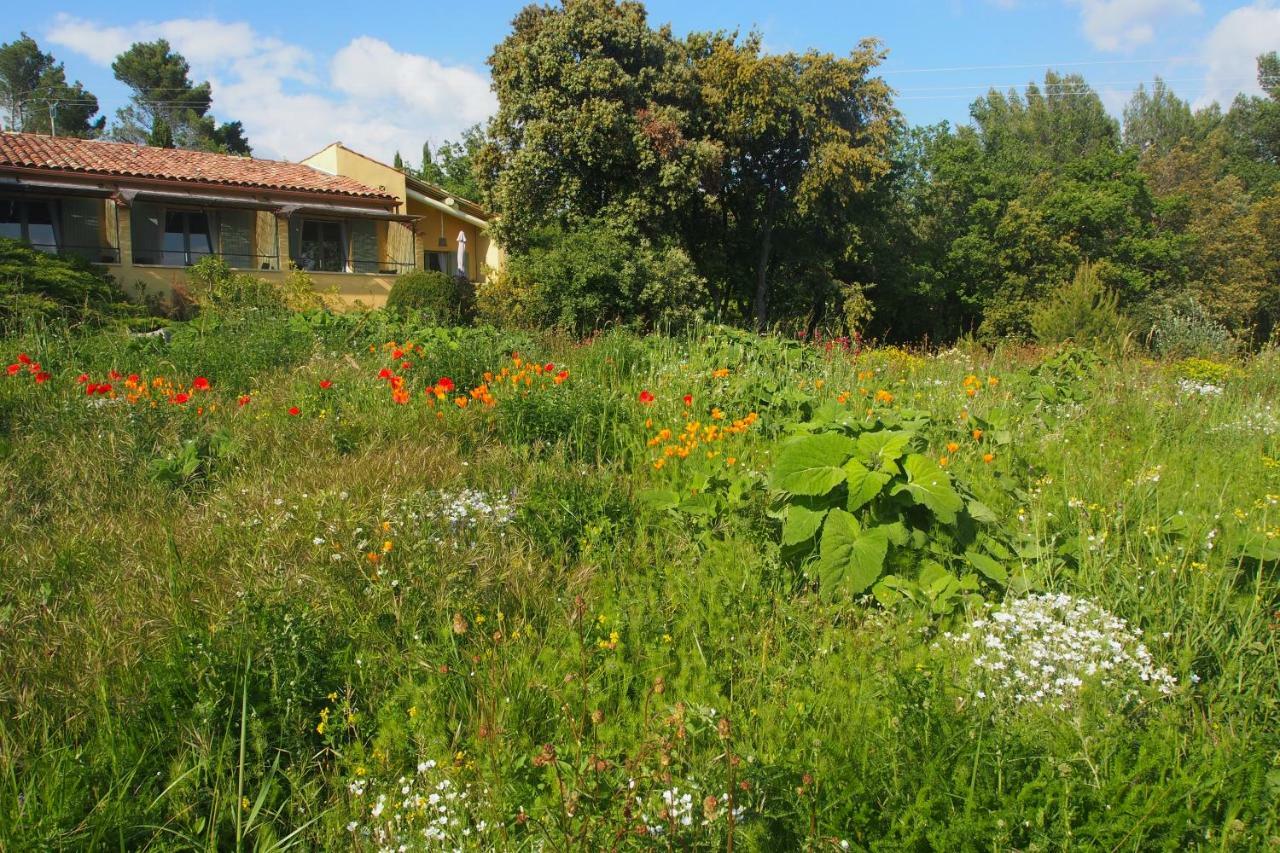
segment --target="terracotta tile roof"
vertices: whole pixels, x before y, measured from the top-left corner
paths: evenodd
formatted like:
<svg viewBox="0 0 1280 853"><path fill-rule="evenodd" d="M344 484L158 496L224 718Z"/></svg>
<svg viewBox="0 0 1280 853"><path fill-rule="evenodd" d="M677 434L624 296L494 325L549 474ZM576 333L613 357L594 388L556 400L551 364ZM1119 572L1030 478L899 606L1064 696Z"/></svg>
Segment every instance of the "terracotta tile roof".
<svg viewBox="0 0 1280 853"><path fill-rule="evenodd" d="M23 133L0 132L0 168L5 165L109 177L131 177L217 184L255 189L309 192L391 201L396 200L394 196L345 177L331 175L301 164L196 151L154 148L123 143L97 141Z"/></svg>

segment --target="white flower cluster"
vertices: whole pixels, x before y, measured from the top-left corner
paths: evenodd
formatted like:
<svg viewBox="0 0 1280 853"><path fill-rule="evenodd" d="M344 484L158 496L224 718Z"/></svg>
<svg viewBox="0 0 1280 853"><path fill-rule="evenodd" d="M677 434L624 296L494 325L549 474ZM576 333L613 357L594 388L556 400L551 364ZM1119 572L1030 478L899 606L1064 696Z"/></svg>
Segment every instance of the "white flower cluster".
<svg viewBox="0 0 1280 853"><path fill-rule="evenodd" d="M1236 419L1216 424L1206 431L1212 433L1236 432L1243 433L1254 433L1270 436L1280 433L1280 412L1275 411L1270 404L1264 404L1244 413Z"/></svg>
<svg viewBox="0 0 1280 853"><path fill-rule="evenodd" d="M1166 696L1176 687L1176 680L1165 668L1156 666L1137 629L1091 601L1062 594L1045 593L1012 600L974 620L961 635L944 634L944 642L973 653L969 684L978 699L1009 703L1015 706L1041 706L1069 709L1083 689L1104 688L1128 703L1147 689Z"/></svg>
<svg viewBox="0 0 1280 853"><path fill-rule="evenodd" d="M476 800L470 786L460 786L448 777L433 759L419 763L415 776L401 776L393 783L379 782L362 777L351 781L347 787L356 811L364 818L347 823L348 831L376 845L380 851L407 853L411 851L457 851L494 848L488 839L494 828L483 820L475 819L471 811Z"/></svg>
<svg viewBox="0 0 1280 853"><path fill-rule="evenodd" d="M500 496L494 497L483 491L472 489L465 489L453 494L441 492L439 496L439 506L435 513L435 518L445 522L454 532L468 530L482 523L489 523L503 525L510 523L514 518L514 510L509 496Z"/></svg>
<svg viewBox="0 0 1280 853"><path fill-rule="evenodd" d="M655 801L651 798L649 807L641 796L637 795L635 801L640 810L640 817L649 835L659 836L673 829L678 834L682 829L694 827L696 821L699 826L707 825L724 816L728 803L728 793L722 793L718 797L696 798L694 793L676 785L658 792ZM734 810L735 820L741 820L746 812L745 807L736 806ZM657 808L656 813L649 813L650 805Z"/></svg>
<svg viewBox="0 0 1280 853"><path fill-rule="evenodd" d="M1223 393L1224 387L1207 382L1199 382L1195 380L1187 378L1183 378L1178 380L1177 386L1182 393L1187 395L1206 396L1219 396Z"/></svg>

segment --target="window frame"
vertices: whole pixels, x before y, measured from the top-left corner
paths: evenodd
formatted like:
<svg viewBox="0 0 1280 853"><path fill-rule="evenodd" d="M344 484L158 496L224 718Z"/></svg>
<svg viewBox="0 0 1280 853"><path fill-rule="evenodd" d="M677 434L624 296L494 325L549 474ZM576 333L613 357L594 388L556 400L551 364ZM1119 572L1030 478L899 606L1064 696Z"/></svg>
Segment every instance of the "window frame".
<svg viewBox="0 0 1280 853"><path fill-rule="evenodd" d="M338 246L340 254L338 269L306 268L298 265L300 269L304 269L308 272L341 273L352 273L352 262L349 243L350 237L348 228L344 219L333 217L299 216L298 243L297 247L290 246L290 253L295 264L304 258L302 250L305 240L305 232L307 225L313 223L321 228L327 225L335 225L338 230ZM319 242L324 243L323 238Z"/></svg>
<svg viewBox="0 0 1280 853"><path fill-rule="evenodd" d="M63 242L57 206L57 198L37 197L6 196L4 201L18 205L20 213L19 220L19 241L34 249L51 254L59 254ZM30 216L29 207L33 204L41 204L47 212L49 221L38 225L48 225L53 235L53 244L34 244L30 239Z"/></svg>
<svg viewBox="0 0 1280 853"><path fill-rule="evenodd" d="M192 261L190 217L192 213L204 216L205 222L204 234L209 250L199 257L221 257L220 245L216 245L213 236L213 221L208 209L195 207L159 205L164 222L160 234L159 256L162 262L156 265L172 268L193 266L197 261ZM171 233L168 229L168 217L175 214L181 215L183 223L183 260L181 264L168 263L165 259L169 254L177 254L177 250L170 250L165 247L165 238Z"/></svg>

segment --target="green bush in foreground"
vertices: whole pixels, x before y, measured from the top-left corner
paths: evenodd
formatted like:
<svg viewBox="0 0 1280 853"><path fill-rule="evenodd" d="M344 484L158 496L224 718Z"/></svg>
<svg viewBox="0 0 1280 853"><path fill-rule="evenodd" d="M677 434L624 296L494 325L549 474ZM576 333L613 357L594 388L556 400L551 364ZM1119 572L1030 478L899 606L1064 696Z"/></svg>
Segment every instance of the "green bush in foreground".
<svg viewBox="0 0 1280 853"><path fill-rule="evenodd" d="M99 268L78 257L53 255L32 248L24 243L0 237L0 325L10 326L23 319L64 319L72 323L134 313L125 303L125 296L112 278Z"/></svg>
<svg viewBox="0 0 1280 853"><path fill-rule="evenodd" d="M389 312L412 317L419 323L442 325L453 325L468 321L472 314L471 284L462 279L442 272L418 270L398 276L387 298L386 308Z"/></svg>

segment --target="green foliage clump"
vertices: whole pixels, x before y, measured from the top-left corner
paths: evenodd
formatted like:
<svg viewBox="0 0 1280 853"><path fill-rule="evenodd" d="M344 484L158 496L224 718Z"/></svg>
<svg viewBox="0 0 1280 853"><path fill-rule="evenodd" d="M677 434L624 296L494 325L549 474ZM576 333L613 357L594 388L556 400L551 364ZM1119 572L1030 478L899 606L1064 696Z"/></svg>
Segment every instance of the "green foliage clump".
<svg viewBox="0 0 1280 853"><path fill-rule="evenodd" d="M906 598L926 602L937 612L947 612L965 601L980 601L982 584L1006 585L1015 555L993 512L944 469L939 461L923 453L928 416L889 416L870 423L845 417L827 421L835 412L826 409L805 425L805 433L784 442L776 455L770 481L779 496L776 514L781 523L783 553L800 562L813 559L812 571L824 596L859 595L871 590L886 605Z"/></svg>
<svg viewBox="0 0 1280 853"><path fill-rule="evenodd" d="M1118 351L1125 346L1129 325L1120 310L1118 295L1104 284L1095 265L1085 262L1078 267L1071 282L1056 289L1034 309L1031 318L1031 325L1038 341L1043 344L1055 344L1071 342L1079 346L1112 352Z"/></svg>
<svg viewBox="0 0 1280 853"><path fill-rule="evenodd" d="M1206 358L1190 357L1178 361L1173 366L1173 370L1178 377L1200 383L1219 385L1240 374L1240 370L1233 365Z"/></svg>
<svg viewBox="0 0 1280 853"><path fill-rule="evenodd" d="M1191 357L1214 358L1231 357L1239 348L1239 344L1226 327L1214 320L1200 304L1191 298L1176 302L1164 302L1150 311L1144 324L1144 341L1155 354L1165 358L1186 358Z"/></svg>
<svg viewBox="0 0 1280 853"><path fill-rule="evenodd" d="M188 286L185 293L199 309L226 312L250 309L278 312L315 310L325 306L324 297L316 291L309 275L303 270L292 268L281 283L277 284L247 273L235 272L223 259L211 255L203 258L187 270Z"/></svg>
<svg viewBox="0 0 1280 853"><path fill-rule="evenodd" d="M0 324L12 325L26 319L48 320L58 318L71 322L98 321L117 316L129 316L137 313L137 308L128 305L124 294L111 276L79 257L52 255L35 249L22 242L0 237Z"/></svg>
<svg viewBox="0 0 1280 853"><path fill-rule="evenodd" d="M623 233L605 223L593 223L574 230L543 229L526 253L509 258L508 309L541 325L583 334L616 322L648 328L682 328L697 319L707 301L706 285L683 250L673 245L659 246Z"/></svg>
<svg viewBox="0 0 1280 853"><path fill-rule="evenodd" d="M448 326L470 321L473 315L473 300L471 284L463 279L438 271L416 270L398 276L387 298L386 307L389 312L412 318L417 322Z"/></svg>

